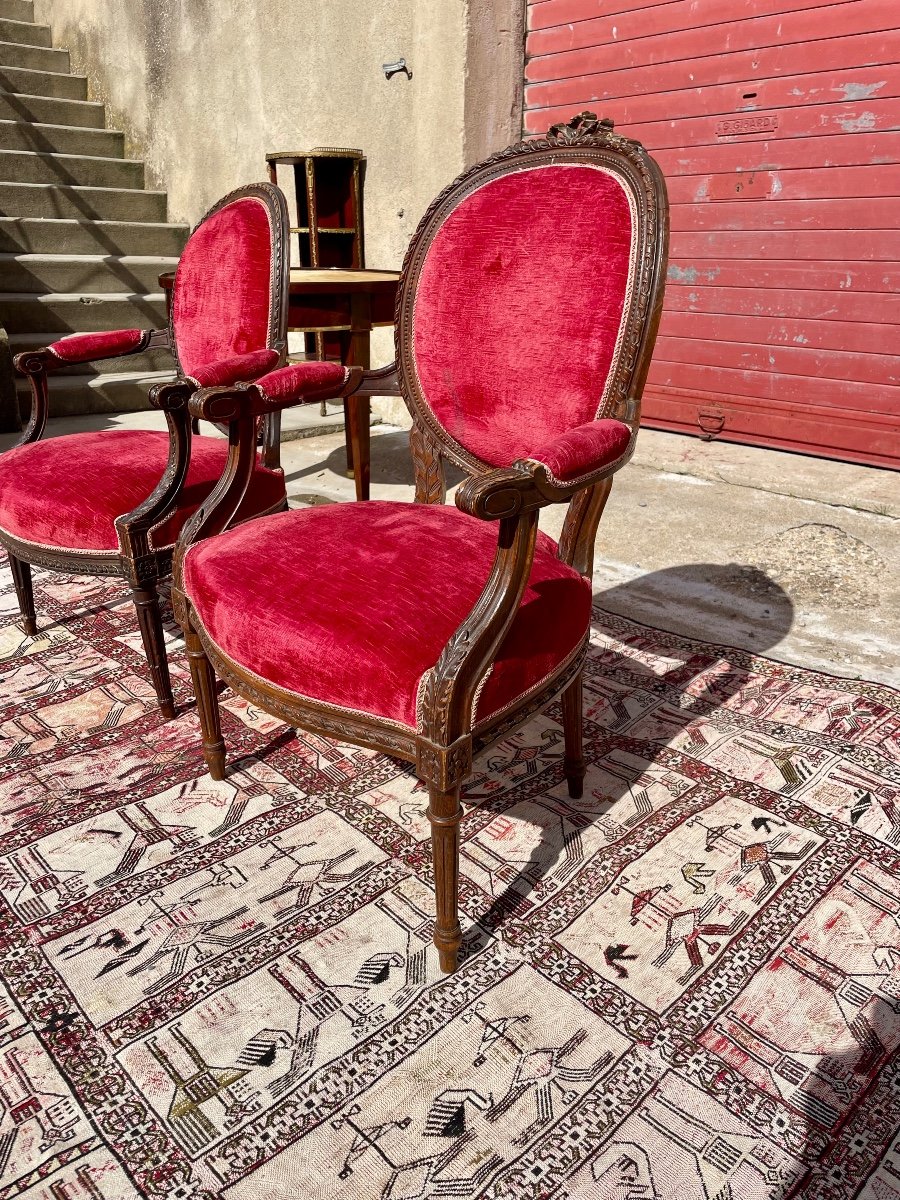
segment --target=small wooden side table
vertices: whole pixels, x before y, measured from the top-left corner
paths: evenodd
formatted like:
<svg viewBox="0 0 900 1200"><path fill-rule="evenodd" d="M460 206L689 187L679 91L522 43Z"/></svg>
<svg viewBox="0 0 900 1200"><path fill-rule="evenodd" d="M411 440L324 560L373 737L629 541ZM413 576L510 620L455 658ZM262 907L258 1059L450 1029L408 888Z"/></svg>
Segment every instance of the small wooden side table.
<svg viewBox="0 0 900 1200"><path fill-rule="evenodd" d="M323 268L319 269L292 269L290 275L288 327L292 330L328 331L346 334L340 341L346 348L344 364L370 368L370 334L373 327L393 325L395 301L399 283L399 273L366 269ZM344 401L348 467L354 474L357 501L368 499L370 486L370 401L368 397L351 397ZM169 302L174 281L174 272L159 275L159 282ZM385 383L384 394L399 394L395 384Z"/></svg>

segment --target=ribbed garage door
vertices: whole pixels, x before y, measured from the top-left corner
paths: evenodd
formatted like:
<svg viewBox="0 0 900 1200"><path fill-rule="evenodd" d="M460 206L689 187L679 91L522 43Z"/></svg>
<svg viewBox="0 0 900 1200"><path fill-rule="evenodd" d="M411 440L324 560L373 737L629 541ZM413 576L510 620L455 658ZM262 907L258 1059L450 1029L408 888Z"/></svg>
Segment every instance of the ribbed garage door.
<svg viewBox="0 0 900 1200"><path fill-rule="evenodd" d="M672 222L671 262L665 310L644 406L646 424L898 468L900 464L900 163L900 0L851 0L825 5L819 0L668 0L530 0L526 52L525 131L537 133L585 108L615 119L617 131L640 139L656 156L668 179Z"/></svg>

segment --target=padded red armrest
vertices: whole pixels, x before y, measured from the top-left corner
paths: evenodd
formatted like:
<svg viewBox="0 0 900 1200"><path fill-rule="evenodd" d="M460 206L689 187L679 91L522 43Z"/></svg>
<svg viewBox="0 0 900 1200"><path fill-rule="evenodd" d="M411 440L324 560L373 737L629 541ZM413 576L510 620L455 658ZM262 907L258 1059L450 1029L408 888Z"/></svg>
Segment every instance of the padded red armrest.
<svg viewBox="0 0 900 1200"><path fill-rule="evenodd" d="M551 477L561 482L571 482L598 470L619 458L627 449L631 436L629 425L614 419L602 419L585 423L565 432L530 455L528 460L544 466Z"/></svg>
<svg viewBox="0 0 900 1200"><path fill-rule="evenodd" d="M192 375L187 376L201 387L227 386L240 382L251 382L272 369L277 364L279 357L278 351L271 349L265 349L227 358L195 368Z"/></svg>
<svg viewBox="0 0 900 1200"><path fill-rule="evenodd" d="M130 354L143 349L149 341L153 331L136 329L108 331L72 335L48 345L47 350L62 362L69 363L84 363L100 359Z"/></svg>
<svg viewBox="0 0 900 1200"><path fill-rule="evenodd" d="M338 363L325 361L311 360L290 364L263 376L254 382L266 401L281 404L323 398L322 393L339 393L349 378L349 369Z"/></svg>

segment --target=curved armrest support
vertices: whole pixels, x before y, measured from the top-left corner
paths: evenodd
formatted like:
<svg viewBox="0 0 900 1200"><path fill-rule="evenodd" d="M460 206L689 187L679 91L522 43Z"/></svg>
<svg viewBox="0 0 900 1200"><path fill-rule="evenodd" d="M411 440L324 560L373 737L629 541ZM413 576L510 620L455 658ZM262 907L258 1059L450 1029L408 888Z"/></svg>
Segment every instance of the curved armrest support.
<svg viewBox="0 0 900 1200"><path fill-rule="evenodd" d="M184 526L179 537L173 561L173 568L176 584L180 588L181 566L184 555L192 543L224 531L235 517L248 489L256 463L256 431L259 418L299 403L306 403L343 395L356 384L362 373L361 368L346 368L337 363L309 361L289 365L269 373L252 383L238 383L228 387L201 388L191 396L187 406L191 417L228 425L229 451L223 474L205 501Z"/></svg>
<svg viewBox="0 0 900 1200"><path fill-rule="evenodd" d="M14 367L22 374L29 377L31 383L32 403L29 419L15 447L22 446L40 439L44 431L49 413L49 393L47 373L59 365L47 349L22 352L14 357Z"/></svg>
<svg viewBox="0 0 900 1200"><path fill-rule="evenodd" d="M236 515L248 489L257 460L257 418L247 397L253 389L253 385L240 385L227 417L229 448L223 473L208 496L184 525L179 535L173 557L173 576L176 589L181 590L181 566L185 554L192 544L221 532L227 528ZM202 416L203 403L195 404L201 393L197 393L189 403L189 411L196 416ZM222 400L222 408L226 408L226 401Z"/></svg>
<svg viewBox="0 0 900 1200"><path fill-rule="evenodd" d="M396 361L383 367L372 370L366 370L359 376L357 385L350 394L364 398L387 396L401 396Z"/></svg>
<svg viewBox="0 0 900 1200"><path fill-rule="evenodd" d="M22 374L30 378L32 394L32 411L16 447L39 440L44 431L49 413L49 394L47 375L64 366L129 355L151 349L170 347L168 329L156 330L127 330L71 335L41 349L22 352L14 357L14 367Z"/></svg>
<svg viewBox="0 0 900 1200"><path fill-rule="evenodd" d="M477 689L515 617L531 571L537 532L537 513L535 509L517 516L501 518L496 552L491 572L474 607L447 643L436 665L427 675L422 697L422 734L432 746L420 747L420 767L442 787L453 786L455 775L465 774L471 759L471 729ZM459 743L463 754L453 754L454 743Z"/></svg>
<svg viewBox="0 0 900 1200"><path fill-rule="evenodd" d="M121 554L132 584L138 586L142 572L142 563L147 560L151 573L156 572L155 561L149 538L150 531L173 506L184 483L190 463L191 435L188 402L194 388L193 383L184 379L157 385L149 392L152 406L164 412L169 430L169 452L165 470L155 489L145 501L129 513L119 516L115 522Z"/></svg>

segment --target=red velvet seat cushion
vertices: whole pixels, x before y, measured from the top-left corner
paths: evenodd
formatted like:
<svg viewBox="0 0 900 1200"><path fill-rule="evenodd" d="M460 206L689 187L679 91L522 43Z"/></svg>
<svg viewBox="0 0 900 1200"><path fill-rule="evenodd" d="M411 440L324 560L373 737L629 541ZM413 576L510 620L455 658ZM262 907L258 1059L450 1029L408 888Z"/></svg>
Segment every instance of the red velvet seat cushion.
<svg viewBox="0 0 900 1200"><path fill-rule="evenodd" d="M207 633L228 657L279 687L316 700L378 716L415 728L417 695L422 675L434 666L445 644L471 609L489 574L497 543L498 525L475 520L453 507L375 501L322 507L279 514L196 544L184 558L184 586ZM493 715L537 684L578 647L589 628L591 584L556 558L556 543L540 533L532 573L518 615L503 644L478 701L477 720Z"/></svg>
<svg viewBox="0 0 900 1200"><path fill-rule="evenodd" d="M152 493L165 469L170 438L163 432L128 430L67 435L30 444L0 455L0 529L19 539L60 548L105 551L119 550L114 519L134 509ZM177 512L151 535L156 549L172 544L186 520L209 493L224 469L228 443L222 438L193 437L191 463ZM238 518L243 519L277 506L285 495L283 472L259 467Z"/></svg>

